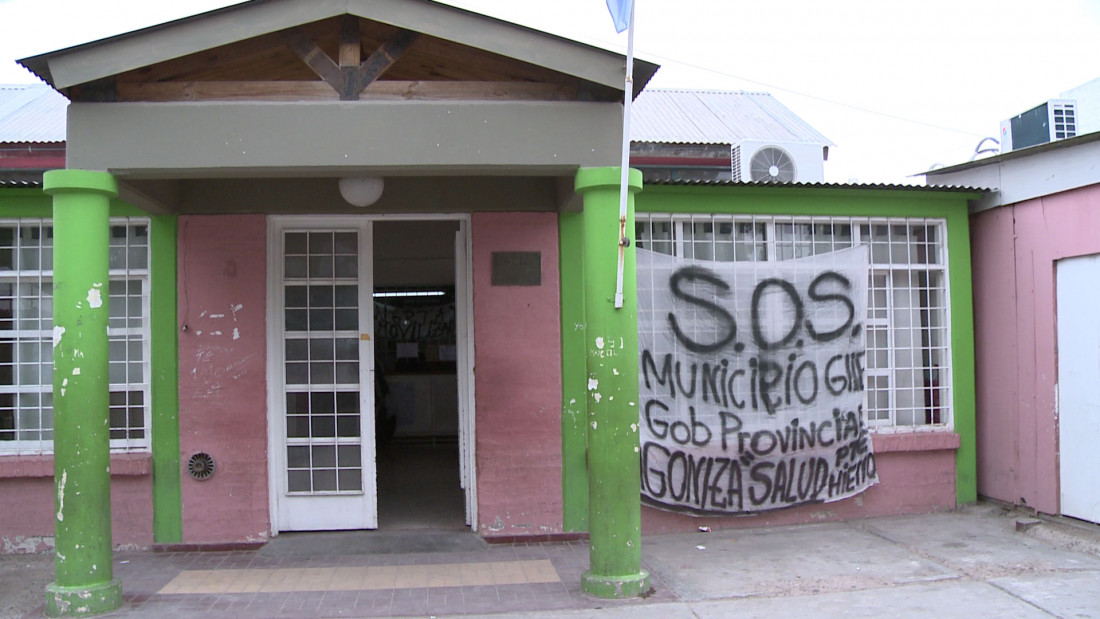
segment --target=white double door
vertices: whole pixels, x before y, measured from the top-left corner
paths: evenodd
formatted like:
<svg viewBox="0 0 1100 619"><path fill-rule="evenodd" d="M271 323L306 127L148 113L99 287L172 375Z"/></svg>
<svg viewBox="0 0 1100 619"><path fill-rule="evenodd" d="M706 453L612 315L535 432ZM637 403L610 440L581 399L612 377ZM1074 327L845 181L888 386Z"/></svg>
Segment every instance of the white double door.
<svg viewBox="0 0 1100 619"><path fill-rule="evenodd" d="M269 475L273 531L371 529L378 527L375 432L372 221L366 218L285 218L271 218L268 237L269 257ZM460 445L470 445L467 407L460 401ZM461 230L456 241L458 274L465 273L465 240ZM465 363L459 362L459 385L463 393ZM466 277L455 283L464 298ZM469 506L472 502L472 483L465 483ZM460 322L468 319L464 307L459 310ZM472 471L472 467L463 467L463 482ZM472 460L472 454L463 449L460 458ZM461 327L459 349L465 349Z"/></svg>

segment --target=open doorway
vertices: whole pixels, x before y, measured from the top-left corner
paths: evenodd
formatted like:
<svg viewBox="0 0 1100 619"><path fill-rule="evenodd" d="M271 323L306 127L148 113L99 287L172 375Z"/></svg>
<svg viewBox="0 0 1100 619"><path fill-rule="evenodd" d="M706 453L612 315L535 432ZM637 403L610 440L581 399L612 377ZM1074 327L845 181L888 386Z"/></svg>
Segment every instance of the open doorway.
<svg viewBox="0 0 1100 619"><path fill-rule="evenodd" d="M462 314L460 288L456 279L455 239L461 224L453 220L376 220L374 227L374 324L378 521L379 529L464 529L466 522L466 500L461 477L459 438L460 431L458 365L460 324L456 317Z"/></svg>

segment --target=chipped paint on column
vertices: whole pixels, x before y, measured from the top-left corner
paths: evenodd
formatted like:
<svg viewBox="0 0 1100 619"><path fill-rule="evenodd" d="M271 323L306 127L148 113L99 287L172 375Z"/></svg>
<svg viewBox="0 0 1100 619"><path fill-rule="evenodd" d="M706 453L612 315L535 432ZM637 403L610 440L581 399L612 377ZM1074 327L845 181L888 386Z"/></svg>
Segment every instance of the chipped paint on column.
<svg viewBox="0 0 1100 619"><path fill-rule="evenodd" d="M102 282L93 284L92 288L88 289L86 298L89 308L96 309L102 307L103 303L102 292L101 294Z"/></svg>
<svg viewBox="0 0 1100 619"><path fill-rule="evenodd" d="M633 241L625 248L623 280L624 302L622 308L614 308L619 246L619 168L614 168L582 169L577 176L575 188L584 195L584 260L586 346L589 482L590 569L584 574L582 585L585 591L601 597L624 597L642 594L649 589L648 574L641 567L640 510L640 473L637 426L638 418L637 304L636 299L635 250ZM631 237L634 228L633 200L630 196L625 229ZM631 170L631 194L641 188L641 174Z"/></svg>
<svg viewBox="0 0 1100 619"><path fill-rule="evenodd" d="M63 470L61 476L56 485L57 489L57 507L56 517L58 522L64 522L64 510L65 488L67 480L67 471Z"/></svg>
<svg viewBox="0 0 1100 619"><path fill-rule="evenodd" d="M53 407L54 428L56 580L47 588L47 614L55 616L103 612L117 608L122 590L113 578L110 497L108 350L109 301L105 293L109 264L109 201L116 193L114 178L107 173L76 170L48 171L44 180L45 192L53 196L54 251Z"/></svg>

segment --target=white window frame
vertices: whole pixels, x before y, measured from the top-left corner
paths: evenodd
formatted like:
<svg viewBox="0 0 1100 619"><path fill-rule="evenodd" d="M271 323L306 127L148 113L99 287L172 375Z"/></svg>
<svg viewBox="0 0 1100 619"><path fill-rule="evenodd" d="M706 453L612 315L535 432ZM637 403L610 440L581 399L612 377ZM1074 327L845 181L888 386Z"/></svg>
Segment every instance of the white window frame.
<svg viewBox="0 0 1100 619"><path fill-rule="evenodd" d="M111 355L108 376L111 396L136 392L141 394L142 425L122 428L112 426L111 433L140 431L141 437L110 438L111 452L148 452L151 448L151 375L150 280L151 245L149 240L151 223L148 217L110 218L112 231L110 252L116 256L109 271L109 286L118 282L138 282L140 286L140 316L136 319L125 312L121 314L126 324L118 325L120 303L128 309L129 299L110 294L111 315L108 326L109 351L118 349L118 342L123 342L121 359ZM37 393L51 400L50 405L39 404L40 415L52 414L52 357L39 359L39 375L37 384L20 384L20 345L39 343L49 345L47 354L52 355L52 295L42 294L41 287L53 284L52 254L51 242L44 233L39 240L39 268L0 270L0 282L13 283L12 308L13 329L4 333L4 339L12 343L12 384L0 384L0 394L13 394L13 412L18 419L20 407L18 401L20 393ZM53 453L52 420L48 431L40 420L41 437L33 439L0 440L0 456L21 455L48 455ZM18 330L19 286L22 282L39 284L39 329ZM36 226L41 230L53 229L53 221L49 218L2 218L0 227L22 228ZM144 247L144 265L138 268L128 268L132 248L139 252ZM131 228L145 227L145 242L131 245ZM129 229L121 244L116 242L112 232L121 225ZM129 341L140 347L140 361L129 361L131 347ZM135 382L128 380L132 371L140 372L140 380ZM119 247L123 257L123 267L117 268ZM119 371L123 372L123 380L117 380Z"/></svg>
<svg viewBox="0 0 1100 619"><path fill-rule="evenodd" d="M815 243L838 249L872 243L865 331L868 342L865 401L868 423L878 432L933 430L953 427L949 266L947 251L947 223L941 218L887 217L829 217L705 214L638 213L636 217L638 247L695 259L751 262L779 260L780 251L791 254L781 259L807 257L816 253ZM850 225L851 244L837 243L834 236L823 242L813 237L817 225ZM795 229L793 238L780 240L776 228L789 224L810 224L810 239L799 239ZM888 406L871 408L872 385L887 383ZM879 365L872 356L878 351L870 340L875 332L885 329L887 339L885 353L878 356ZM936 231L934 242L911 241L910 233L920 227ZM651 239L653 223L670 224L670 239ZM751 240L743 242L737 235L737 224L751 224ZM723 224L733 224L728 237L737 241L717 240L715 232ZM869 238L879 226L887 226L887 242ZM894 226L906 226L905 238L894 242ZM920 321L923 317L930 324L900 325L902 317ZM893 262L892 254L899 249L911 260ZM913 251L925 251L924 262L912 262ZM908 406L899 406L899 395L904 394L914 402ZM916 300L908 310L901 306L907 297ZM710 225L710 231L701 230L697 239L696 227ZM900 340L921 341L906 347ZM903 356L909 356L908 367L902 367ZM924 281L927 285L913 287L913 281ZM894 284L902 280L910 282L909 287ZM885 285L874 289L876 281ZM883 253L892 258L883 261ZM903 379L910 386L900 386Z"/></svg>

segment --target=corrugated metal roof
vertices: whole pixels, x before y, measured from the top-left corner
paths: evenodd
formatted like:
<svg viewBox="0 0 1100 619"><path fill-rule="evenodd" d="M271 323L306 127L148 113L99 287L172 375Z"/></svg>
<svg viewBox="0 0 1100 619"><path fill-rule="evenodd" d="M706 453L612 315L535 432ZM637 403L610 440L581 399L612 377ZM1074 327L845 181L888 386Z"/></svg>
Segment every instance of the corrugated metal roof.
<svg viewBox="0 0 1100 619"><path fill-rule="evenodd" d="M986 188L963 186L928 185L918 185L871 183L837 183L815 182L785 183L732 181L684 179L646 181L645 186L710 186L733 187L759 187L780 189L785 188L812 188L899 191L943 192L954 193L985 193L993 190Z"/></svg>
<svg viewBox="0 0 1100 619"><path fill-rule="evenodd" d="M21 170L0 169L0 188L42 188L43 170Z"/></svg>
<svg viewBox="0 0 1100 619"><path fill-rule="evenodd" d="M66 138L66 109L69 102L65 97L46 84L0 84L0 143L39 143L64 142Z"/></svg>
<svg viewBox="0 0 1100 619"><path fill-rule="evenodd" d="M737 144L744 140L759 140L773 142L792 142L833 145L831 141L767 93L716 91L652 89L643 91L631 105L631 141L645 142L700 144Z"/></svg>
<svg viewBox="0 0 1100 619"><path fill-rule="evenodd" d="M919 173L929 180L938 175L948 174L999 163L1010 160L1027 157L1050 151L1064 149L1100 140L1100 131L1078 135L1074 137L1061 139L998 154L998 155L933 169Z"/></svg>

